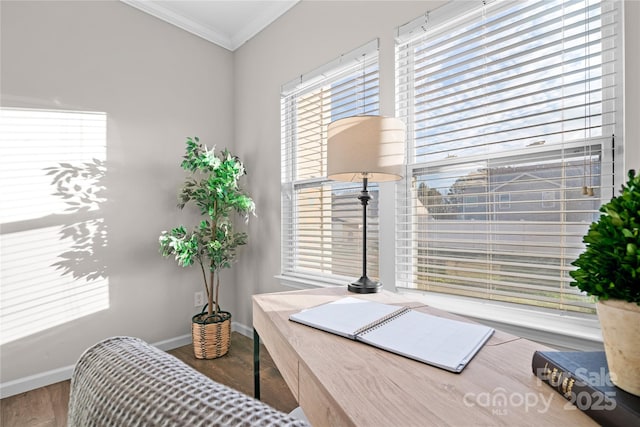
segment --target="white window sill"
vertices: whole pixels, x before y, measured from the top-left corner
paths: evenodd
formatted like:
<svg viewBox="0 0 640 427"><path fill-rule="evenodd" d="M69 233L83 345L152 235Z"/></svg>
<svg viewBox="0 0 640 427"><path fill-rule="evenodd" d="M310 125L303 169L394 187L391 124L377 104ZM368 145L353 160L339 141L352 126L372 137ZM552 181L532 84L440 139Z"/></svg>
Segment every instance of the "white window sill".
<svg viewBox="0 0 640 427"><path fill-rule="evenodd" d="M308 289L332 286L346 286L346 284L353 280L348 278L337 280L308 275L298 274L294 275L290 274L275 275L275 279L279 280L283 286L298 289Z"/></svg>
<svg viewBox="0 0 640 427"><path fill-rule="evenodd" d="M422 300L428 305L452 313L464 316L517 336L523 337L562 350L594 351L603 349L599 322L596 315L583 315L579 313L560 313L542 309L538 310L529 307L492 301L485 301L468 298L404 289L399 289L398 293L407 295L412 299ZM331 286L344 286L350 279L336 280L300 275L279 275L275 277L284 286L296 289L306 289Z"/></svg>
<svg viewBox="0 0 640 427"><path fill-rule="evenodd" d="M398 289L399 293L409 295L414 298L423 299L426 304L449 312L467 317L507 332L563 350L572 350L591 351L603 349L600 325L596 315L589 315L577 313L563 313L542 309L535 309L527 306L474 299L420 291L414 291L406 289Z"/></svg>

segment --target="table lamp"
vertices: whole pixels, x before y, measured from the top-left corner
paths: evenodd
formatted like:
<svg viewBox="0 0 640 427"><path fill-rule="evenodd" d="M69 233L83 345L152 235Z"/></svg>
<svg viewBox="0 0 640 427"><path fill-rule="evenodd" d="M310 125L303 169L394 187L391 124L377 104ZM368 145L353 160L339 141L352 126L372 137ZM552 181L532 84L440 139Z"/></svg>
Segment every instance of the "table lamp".
<svg viewBox="0 0 640 427"><path fill-rule="evenodd" d="M367 238L367 219L366 215L368 202L371 198L367 188L369 182L381 182L398 180L402 178L402 169L404 162L405 136L405 124L397 118L367 115L349 117L337 120L328 125L327 172L329 179L351 182L363 181L363 189L358 198L361 202L363 223L362 277L348 285L348 290L357 293L375 293L381 290L382 284L367 278L367 258L366 254Z"/></svg>

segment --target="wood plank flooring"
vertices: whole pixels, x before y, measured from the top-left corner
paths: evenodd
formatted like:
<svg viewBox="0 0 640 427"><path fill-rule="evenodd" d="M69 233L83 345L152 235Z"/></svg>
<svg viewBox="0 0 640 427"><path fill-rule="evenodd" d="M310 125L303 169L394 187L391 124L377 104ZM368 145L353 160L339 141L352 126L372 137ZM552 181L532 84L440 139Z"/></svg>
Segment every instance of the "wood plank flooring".
<svg viewBox="0 0 640 427"><path fill-rule="evenodd" d="M69 397L69 381L63 381L49 386L23 393L0 400L0 426L5 427L66 427L68 401ZM220 383L224 384L251 396L253 395L253 340L233 331L231 347L228 354L220 358L211 360L199 360L194 357L191 345L183 346L168 352L200 372ZM264 402L283 412L289 412L297 406L296 402L265 348L261 346L260 357L261 397Z"/></svg>

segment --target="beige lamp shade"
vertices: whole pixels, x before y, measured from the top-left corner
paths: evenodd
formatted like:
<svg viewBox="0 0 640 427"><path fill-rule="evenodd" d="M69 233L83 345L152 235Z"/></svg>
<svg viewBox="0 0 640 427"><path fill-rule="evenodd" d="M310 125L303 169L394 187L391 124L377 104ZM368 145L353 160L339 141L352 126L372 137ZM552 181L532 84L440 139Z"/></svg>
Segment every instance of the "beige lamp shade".
<svg viewBox="0 0 640 427"><path fill-rule="evenodd" d="M340 181L362 181L365 176L369 182L381 182L398 180L402 178L402 169L404 162L405 134L405 124L397 118L378 116L353 116L331 122L327 127L328 139L327 158L328 178Z"/></svg>

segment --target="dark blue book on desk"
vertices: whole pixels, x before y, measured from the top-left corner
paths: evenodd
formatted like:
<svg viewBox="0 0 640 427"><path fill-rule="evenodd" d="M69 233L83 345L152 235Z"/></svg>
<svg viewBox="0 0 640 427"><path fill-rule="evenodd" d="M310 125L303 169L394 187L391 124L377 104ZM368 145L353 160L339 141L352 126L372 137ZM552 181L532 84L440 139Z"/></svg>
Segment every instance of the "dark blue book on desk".
<svg viewBox="0 0 640 427"><path fill-rule="evenodd" d="M631 394L615 386L611 381L604 351L589 352L536 351L532 360L533 373L541 380L553 388L568 400L569 404L584 412L601 425L619 427L640 426L640 397Z"/></svg>

